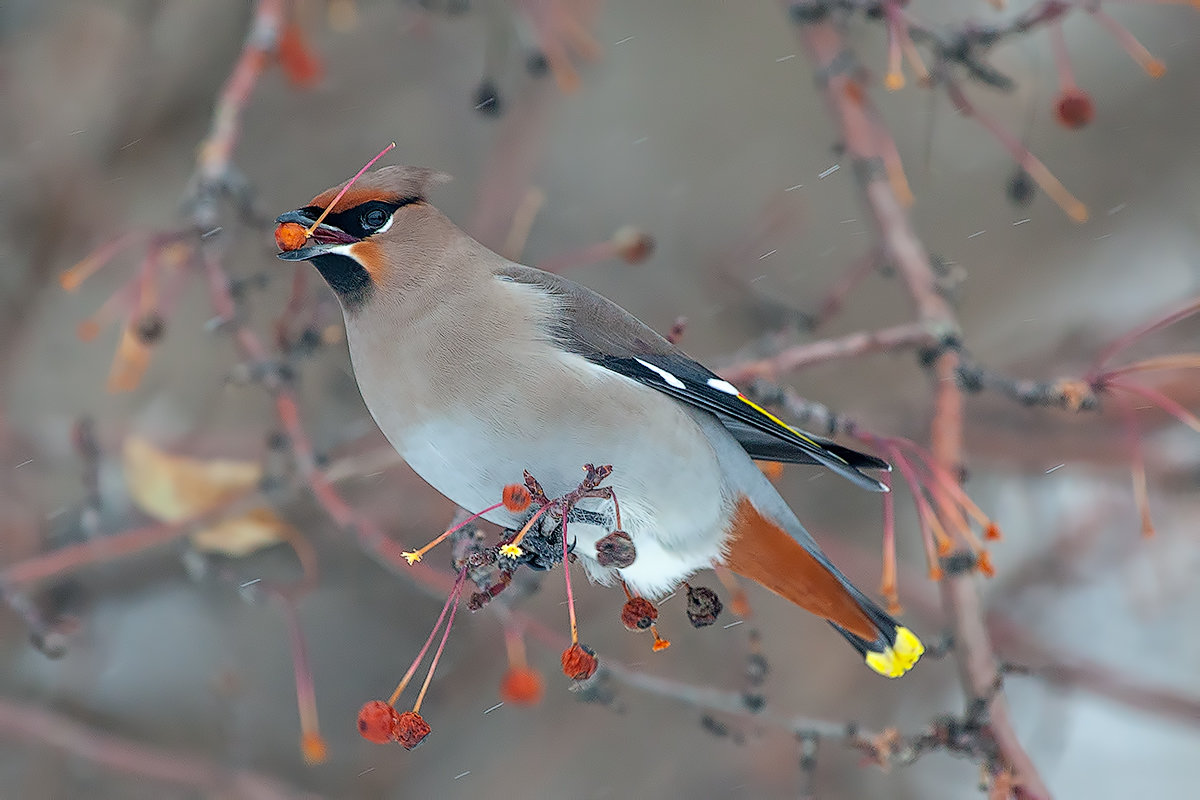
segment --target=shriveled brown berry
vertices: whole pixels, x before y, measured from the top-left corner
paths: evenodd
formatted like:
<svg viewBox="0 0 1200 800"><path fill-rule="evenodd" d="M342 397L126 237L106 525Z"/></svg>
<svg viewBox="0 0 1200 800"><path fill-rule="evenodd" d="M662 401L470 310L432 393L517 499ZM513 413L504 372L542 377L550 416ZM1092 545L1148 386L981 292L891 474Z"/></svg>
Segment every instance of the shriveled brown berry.
<svg viewBox="0 0 1200 800"><path fill-rule="evenodd" d="M505 702L517 705L536 705L540 700L544 692L544 686L540 674L535 670L527 666L511 667L505 674L501 682L500 695Z"/></svg>
<svg viewBox="0 0 1200 800"><path fill-rule="evenodd" d="M162 337L165 330L165 321L159 313L150 312L141 317L136 323L135 332L138 338L143 344L150 345L157 343Z"/></svg>
<svg viewBox="0 0 1200 800"><path fill-rule="evenodd" d="M529 491L525 487L518 484L511 484L504 487L502 494L502 500L506 509L515 513L519 513L528 508L532 501L532 497Z"/></svg>
<svg viewBox="0 0 1200 800"><path fill-rule="evenodd" d="M597 560L601 566L616 568L626 568L632 565L636 559L637 552L630 536L624 531L616 530L596 542Z"/></svg>
<svg viewBox="0 0 1200 800"><path fill-rule="evenodd" d="M305 229L302 225L294 222L287 222L277 226L274 233L276 243L281 251L294 251L302 248L307 240Z"/></svg>
<svg viewBox="0 0 1200 800"><path fill-rule="evenodd" d="M431 728L417 711L406 711L399 715L395 728L395 739L407 750L412 750L420 744L431 733Z"/></svg>
<svg viewBox="0 0 1200 800"><path fill-rule="evenodd" d="M379 700L373 700L365 704L359 712L357 724L361 736L371 742L385 744L395 740L399 715L393 706Z"/></svg>
<svg viewBox="0 0 1200 800"><path fill-rule="evenodd" d="M1062 90L1055 100L1055 114L1058 121L1062 126L1072 129L1082 128L1092 121L1095 111L1093 101L1087 92L1077 87L1069 87Z"/></svg>
<svg viewBox="0 0 1200 800"><path fill-rule="evenodd" d="M644 597L632 597L625 603L621 613L622 624L629 630L636 631L649 629L658 618L659 612L656 606Z"/></svg>
<svg viewBox="0 0 1200 800"><path fill-rule="evenodd" d="M569 678L579 681L586 680L594 674L598 666L598 661L592 649L580 643L574 643L563 652L561 660L563 672Z"/></svg>
<svg viewBox="0 0 1200 800"><path fill-rule="evenodd" d="M651 235L631 226L623 226L614 235L612 240L620 257L629 264L639 264L651 256L656 246L656 242Z"/></svg>
<svg viewBox="0 0 1200 800"><path fill-rule="evenodd" d="M697 628L713 625L723 609L723 605L716 593L707 587L695 587L687 585L687 616L692 625Z"/></svg>

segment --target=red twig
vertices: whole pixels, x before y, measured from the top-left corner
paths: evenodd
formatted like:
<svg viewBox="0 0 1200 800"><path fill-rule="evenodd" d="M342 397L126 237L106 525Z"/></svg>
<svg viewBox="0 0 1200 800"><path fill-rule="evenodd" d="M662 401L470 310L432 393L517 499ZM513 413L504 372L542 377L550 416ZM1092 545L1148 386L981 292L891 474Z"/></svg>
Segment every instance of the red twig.
<svg viewBox="0 0 1200 800"><path fill-rule="evenodd" d="M733 364L720 371L727 380L736 383L761 378L776 380L783 374L830 361L913 347L932 346L935 342L926 323L912 322L876 330L856 332L839 338L825 339L788 348L768 358Z"/></svg>
<svg viewBox="0 0 1200 800"><path fill-rule="evenodd" d="M904 283L915 307L918 318L939 341L958 336L959 327L952 309L936 289L936 280L928 255L883 170L879 143L890 136L867 96L853 52L836 26L829 22L798 24L799 38L816 71L823 77L822 90L849 156L854 159L864 199L886 257ZM980 596L971 574L949 576L941 582L943 603L955 631L954 652L963 686L971 698L993 696L985 722L1003 763L991 766L998 773L1010 769L1017 775L1018 791L1025 797L1049 798L1049 791L1014 733L1003 694L991 691L996 682L997 666L984 624ZM940 465L955 473L961 461L963 397L955 378L959 355L950 349L935 361L935 405L932 434L932 452Z"/></svg>
<svg viewBox="0 0 1200 800"><path fill-rule="evenodd" d="M37 742L100 765L108 769L150 780L187 787L205 794L240 797L249 800L279 800L316 797L287 786L274 778L244 770L230 770L215 762L188 754L151 746L87 726L68 717L26 704L0 699L0 736L28 742Z"/></svg>
<svg viewBox="0 0 1200 800"><path fill-rule="evenodd" d="M242 53L218 97L209 133L200 148L196 176L201 183L218 183L225 179L240 129L241 114L260 76L270 62L270 56L276 48L283 26L284 0L259 0Z"/></svg>
<svg viewBox="0 0 1200 800"><path fill-rule="evenodd" d="M1137 710L1151 713L1195 727L1200 726L1200 697L1168 688L1147 683L1132 675L1121 673L1102 665L1061 652L1039 642L1024 629L1011 620L991 613L988 618L988 628L1005 653L1031 665L1035 673L1054 683L1084 690Z"/></svg>
<svg viewBox="0 0 1200 800"><path fill-rule="evenodd" d="M1110 343L1098 356L1093 367L1088 373L1086 378L1089 382L1095 379L1103 370L1104 365L1122 351L1126 349L1138 340L1200 312L1200 298L1194 298L1182 307L1163 317L1140 326Z"/></svg>
<svg viewBox="0 0 1200 800"><path fill-rule="evenodd" d="M197 526L244 513L261 501L253 492L191 520L175 523L155 523L119 534L101 537L57 549L45 554L24 560L9 566L0 573L0 586L6 590L17 589L92 565L126 557L156 546L166 544L187 534Z"/></svg>

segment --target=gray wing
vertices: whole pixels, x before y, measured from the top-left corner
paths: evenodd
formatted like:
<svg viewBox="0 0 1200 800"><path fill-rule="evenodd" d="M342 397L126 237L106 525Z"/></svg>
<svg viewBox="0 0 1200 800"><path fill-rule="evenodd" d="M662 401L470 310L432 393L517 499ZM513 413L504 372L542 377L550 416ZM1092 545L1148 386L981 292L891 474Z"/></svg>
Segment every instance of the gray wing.
<svg viewBox="0 0 1200 800"><path fill-rule="evenodd" d="M619 306L595 292L565 278L508 261L496 270L497 277L536 287L555 296L563 306L552 332L563 347L595 364L667 394L684 403L713 413L752 458L785 462L820 464L866 489L886 492L885 486L859 469L891 469L886 462L790 427L746 398L739 390L691 358Z"/></svg>

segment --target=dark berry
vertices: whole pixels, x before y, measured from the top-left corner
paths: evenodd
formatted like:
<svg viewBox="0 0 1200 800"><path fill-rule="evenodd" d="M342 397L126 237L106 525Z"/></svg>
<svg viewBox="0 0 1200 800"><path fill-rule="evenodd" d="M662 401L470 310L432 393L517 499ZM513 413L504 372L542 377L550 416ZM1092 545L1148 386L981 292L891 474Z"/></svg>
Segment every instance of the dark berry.
<svg viewBox="0 0 1200 800"><path fill-rule="evenodd" d="M713 590L705 587L695 587L687 585L687 615L692 625L696 628L701 628L714 624L723 609L723 605L719 598Z"/></svg>
<svg viewBox="0 0 1200 800"><path fill-rule="evenodd" d="M632 565L636 558L637 552L630 536L623 531L617 530L597 541L596 546L598 563L603 567L626 568Z"/></svg>

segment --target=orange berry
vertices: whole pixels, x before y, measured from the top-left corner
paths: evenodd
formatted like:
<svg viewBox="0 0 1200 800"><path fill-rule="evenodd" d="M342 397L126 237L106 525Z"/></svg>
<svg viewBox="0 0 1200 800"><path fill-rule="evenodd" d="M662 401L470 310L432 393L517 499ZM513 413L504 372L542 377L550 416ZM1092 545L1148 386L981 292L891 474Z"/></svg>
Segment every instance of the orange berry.
<svg viewBox="0 0 1200 800"><path fill-rule="evenodd" d="M586 680L594 674L598 666L598 659L590 648L580 643L575 643L563 652L561 659L563 672L569 678L579 681Z"/></svg>
<svg viewBox="0 0 1200 800"><path fill-rule="evenodd" d="M993 522L989 524L984 536L988 540L999 540L1003 537L999 526Z"/></svg>
<svg viewBox="0 0 1200 800"><path fill-rule="evenodd" d="M1063 89L1055 100L1055 114L1058 121L1062 126L1071 129L1079 129L1091 122L1094 117L1094 103L1087 92L1077 87L1069 87Z"/></svg>
<svg viewBox="0 0 1200 800"><path fill-rule="evenodd" d="M977 556L976 561L979 571L984 575L989 578L994 576L995 570L990 558L990 554L985 550L979 552Z"/></svg>
<svg viewBox="0 0 1200 800"><path fill-rule="evenodd" d="M542 678L537 671L527 666L511 667L505 674L501 682L500 695L508 703L527 706L536 705L542 697L544 690Z"/></svg>
<svg viewBox="0 0 1200 800"><path fill-rule="evenodd" d="M528 508L532 501L531 493L524 487L518 484L511 484L504 487L502 494L503 503L506 509L514 513L518 513L522 512Z"/></svg>
<svg viewBox="0 0 1200 800"><path fill-rule="evenodd" d="M399 720L399 715L393 706L378 700L373 700L365 704L359 712L357 725L361 736L371 742L382 744L397 740L397 727Z"/></svg>
<svg viewBox="0 0 1200 800"><path fill-rule="evenodd" d="M632 597L625 603L621 613L621 619L624 626L631 631L639 631L649 629L659 617L659 611L655 605L643 597Z"/></svg>
<svg viewBox="0 0 1200 800"><path fill-rule="evenodd" d="M287 222L279 225L275 230L275 241L279 249L284 252L297 250L303 247L308 238L305 232L305 228L296 222Z"/></svg>
<svg viewBox="0 0 1200 800"><path fill-rule="evenodd" d="M430 727L417 711L406 711L399 715L395 729L395 738L405 749L410 751L422 743L431 731Z"/></svg>

